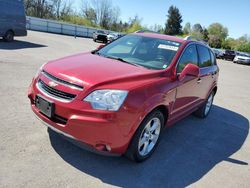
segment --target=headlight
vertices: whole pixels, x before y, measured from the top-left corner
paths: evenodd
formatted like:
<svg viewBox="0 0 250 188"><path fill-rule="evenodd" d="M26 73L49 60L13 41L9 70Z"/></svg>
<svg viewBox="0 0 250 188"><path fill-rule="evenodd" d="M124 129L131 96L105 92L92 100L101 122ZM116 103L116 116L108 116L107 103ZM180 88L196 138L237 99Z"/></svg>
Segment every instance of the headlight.
<svg viewBox="0 0 250 188"><path fill-rule="evenodd" d="M93 109L103 110L114 111L118 111L121 106L123 103L128 93L128 91L120 90L110 90L106 89L108 90L98 90L94 91L85 98L84 101L89 102L91 105Z"/></svg>
<svg viewBox="0 0 250 188"><path fill-rule="evenodd" d="M46 63L44 63L37 71L34 77L37 78L40 73L41 72L43 68Z"/></svg>

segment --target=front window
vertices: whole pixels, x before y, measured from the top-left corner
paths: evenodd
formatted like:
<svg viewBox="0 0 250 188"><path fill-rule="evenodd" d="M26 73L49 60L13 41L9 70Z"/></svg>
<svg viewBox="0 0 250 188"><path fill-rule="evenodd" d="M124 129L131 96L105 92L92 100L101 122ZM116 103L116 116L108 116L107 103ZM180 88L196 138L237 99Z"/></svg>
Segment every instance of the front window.
<svg viewBox="0 0 250 188"><path fill-rule="evenodd" d="M187 64L193 64L198 66L198 57L196 47L195 45L191 45L187 47L184 52L179 61L178 67L177 68L177 72L179 73L184 69Z"/></svg>
<svg viewBox="0 0 250 188"><path fill-rule="evenodd" d="M179 48L180 43L172 41L155 38L141 36L135 35L127 35L111 43L98 51L98 55L123 61L124 62L133 64L138 66L142 66L149 69L153 69L158 70L165 69L169 66L171 62Z"/></svg>
<svg viewBox="0 0 250 188"><path fill-rule="evenodd" d="M101 30L98 30L97 33L104 34L105 34L105 32Z"/></svg>

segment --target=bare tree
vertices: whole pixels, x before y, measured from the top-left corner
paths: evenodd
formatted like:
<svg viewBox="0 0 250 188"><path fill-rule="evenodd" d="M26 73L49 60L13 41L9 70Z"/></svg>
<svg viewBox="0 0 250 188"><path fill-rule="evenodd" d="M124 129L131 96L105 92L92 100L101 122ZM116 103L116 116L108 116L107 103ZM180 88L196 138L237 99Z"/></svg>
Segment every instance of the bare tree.
<svg viewBox="0 0 250 188"><path fill-rule="evenodd" d="M59 19L61 15L62 0L53 0L53 6L55 13L57 19Z"/></svg>
<svg viewBox="0 0 250 188"><path fill-rule="evenodd" d="M111 28L114 23L118 22L118 21L120 14L120 10L118 7L114 7L111 0L95 0L87 1L89 0L85 0L83 1L82 2L82 8L83 16L87 19L94 23L99 25L104 28L109 29Z"/></svg>
<svg viewBox="0 0 250 188"><path fill-rule="evenodd" d="M30 16L33 16L43 18L55 18L60 19L61 16L63 16L71 14L72 10L71 4L72 6L72 4L70 0L25 0L24 2L25 4L26 14Z"/></svg>

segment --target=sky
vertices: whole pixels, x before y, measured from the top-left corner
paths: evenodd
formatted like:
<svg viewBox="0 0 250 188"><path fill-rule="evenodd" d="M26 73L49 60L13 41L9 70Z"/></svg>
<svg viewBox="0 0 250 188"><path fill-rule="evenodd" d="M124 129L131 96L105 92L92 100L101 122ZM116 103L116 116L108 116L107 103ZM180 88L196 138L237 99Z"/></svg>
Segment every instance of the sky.
<svg viewBox="0 0 250 188"><path fill-rule="evenodd" d="M129 18L138 15L142 20L142 25L151 26L158 24L164 26L167 18L167 14L168 8L172 5L176 6L180 11L183 20L182 25L184 28L185 23L189 22L193 25L199 23L203 26L208 27L212 23L218 22L222 24L228 28L229 33L229 37L238 38L246 34L250 35L250 0L236 0L238 1L230 0L211 0L207 1L189 0L113 0L113 5L120 7L120 19L123 21L128 21ZM79 7L79 6L83 0L75 0L75 7Z"/></svg>

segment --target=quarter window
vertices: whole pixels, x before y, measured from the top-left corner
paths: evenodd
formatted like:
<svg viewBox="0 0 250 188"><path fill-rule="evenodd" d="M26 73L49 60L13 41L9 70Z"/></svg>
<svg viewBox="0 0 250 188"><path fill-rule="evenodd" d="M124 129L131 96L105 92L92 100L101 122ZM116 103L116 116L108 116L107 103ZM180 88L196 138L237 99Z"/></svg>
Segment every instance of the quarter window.
<svg viewBox="0 0 250 188"><path fill-rule="evenodd" d="M198 65L198 60L197 51L195 45L191 45L187 47L181 57L178 65L177 72L180 73L184 68L187 64L193 64Z"/></svg>
<svg viewBox="0 0 250 188"><path fill-rule="evenodd" d="M212 63L209 50L205 47L200 45L197 45L198 52L199 56L199 60L200 60L199 65L202 69L202 67L207 67L212 65Z"/></svg>
<svg viewBox="0 0 250 188"><path fill-rule="evenodd" d="M212 63L212 65L216 65L216 59L214 53L210 50L211 59Z"/></svg>

